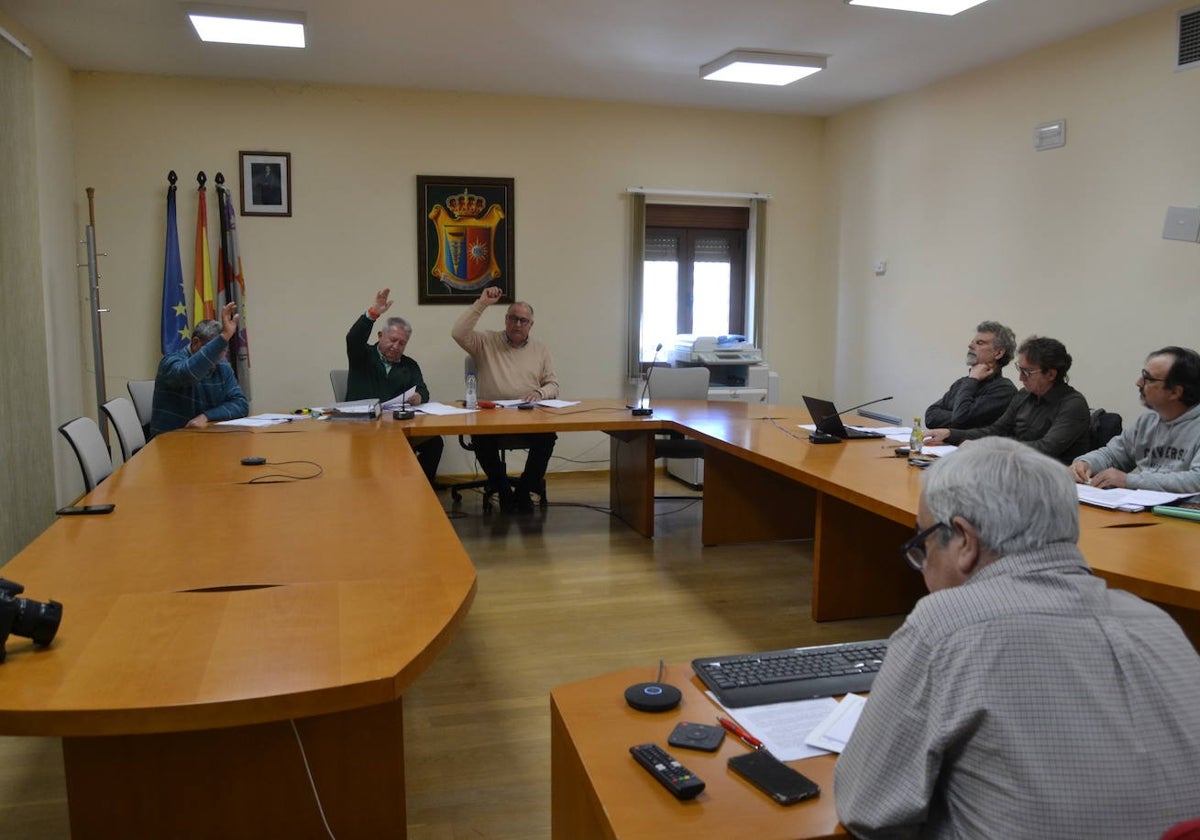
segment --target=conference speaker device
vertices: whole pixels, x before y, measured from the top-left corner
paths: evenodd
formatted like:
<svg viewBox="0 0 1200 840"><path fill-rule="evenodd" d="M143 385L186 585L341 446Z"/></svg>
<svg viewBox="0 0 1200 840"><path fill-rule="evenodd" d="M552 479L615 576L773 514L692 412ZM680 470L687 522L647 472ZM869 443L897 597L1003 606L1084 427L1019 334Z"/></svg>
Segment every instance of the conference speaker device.
<svg viewBox="0 0 1200 840"><path fill-rule="evenodd" d="M679 689L671 685L659 682L648 682L635 684L626 689L624 697L628 705L637 710L649 712L664 712L676 708L681 701L682 695Z"/></svg>

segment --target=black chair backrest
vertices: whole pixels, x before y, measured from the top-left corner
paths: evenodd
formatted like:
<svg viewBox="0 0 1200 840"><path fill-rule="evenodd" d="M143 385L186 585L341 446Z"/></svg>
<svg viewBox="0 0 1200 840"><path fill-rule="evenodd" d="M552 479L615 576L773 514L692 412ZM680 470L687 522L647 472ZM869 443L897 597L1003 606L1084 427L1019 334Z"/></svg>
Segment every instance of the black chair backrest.
<svg viewBox="0 0 1200 840"><path fill-rule="evenodd" d="M1092 410L1089 439L1090 449L1095 449L1103 447L1114 437L1120 434L1123 428L1122 419L1120 414L1106 411L1101 408Z"/></svg>

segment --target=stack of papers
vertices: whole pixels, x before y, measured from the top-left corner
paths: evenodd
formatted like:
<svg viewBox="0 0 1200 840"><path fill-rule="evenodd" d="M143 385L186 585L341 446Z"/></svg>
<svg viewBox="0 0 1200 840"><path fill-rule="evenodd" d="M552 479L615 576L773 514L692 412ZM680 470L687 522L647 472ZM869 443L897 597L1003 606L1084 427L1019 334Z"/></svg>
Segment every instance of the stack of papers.
<svg viewBox="0 0 1200 840"><path fill-rule="evenodd" d="M1099 489L1083 484L1076 484L1078 497L1081 502L1109 509L1130 512L1137 512L1149 507L1168 504L1188 494L1146 490L1134 490L1121 488Z"/></svg>
<svg viewBox="0 0 1200 840"><path fill-rule="evenodd" d="M866 701L864 696L847 694L840 702L830 697L738 708L731 710L723 706L711 692L705 692L709 699L745 729L761 741L771 754L783 761L797 760L833 752L840 753L852 734Z"/></svg>

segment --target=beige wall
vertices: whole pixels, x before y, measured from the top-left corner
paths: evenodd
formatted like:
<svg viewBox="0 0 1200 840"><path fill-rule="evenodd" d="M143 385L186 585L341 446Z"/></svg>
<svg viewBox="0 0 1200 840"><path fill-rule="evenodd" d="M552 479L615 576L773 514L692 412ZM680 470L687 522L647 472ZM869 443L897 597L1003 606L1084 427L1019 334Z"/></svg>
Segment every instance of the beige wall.
<svg viewBox="0 0 1200 840"><path fill-rule="evenodd" d="M976 321L998 317L1024 337L1034 332L1062 338L1077 359L1072 381L1096 404L1132 417L1139 409L1131 382L1144 352L1163 343L1196 344L1200 247L1159 239L1167 204L1200 205L1200 172L1191 153L1200 118L1200 71L1174 72L1175 6L917 91L852 110L829 120L545 99L85 73L72 74L35 46L42 235L55 420L81 413L90 399L87 335L71 335L86 318L84 275L73 268L86 216L85 187L95 186L103 274L109 394L123 393L125 379L151 376L157 360L166 174L173 167L181 174L180 235L188 275L195 217L194 172L222 170L235 184L238 149L288 150L293 154L295 214L291 219L239 218L248 284L256 411L283 410L328 400L327 369L343 364L343 332L379 286L389 284L416 327L412 348L438 398L458 397L462 356L446 335L458 308L415 305L415 174L503 175L517 179L517 291L538 306L537 334L553 346L567 396L621 395L625 187L632 184L686 189L770 192L766 358L781 372L782 401L795 404L803 391L831 392L843 405L889 393L897 399L883 408L907 418L933 400L961 370L960 358ZM1061 117L1068 119L1067 148L1038 153L1031 148L1034 125ZM570 457L605 460L603 437L566 437L559 450ZM78 477L59 451L60 498ZM447 448L446 470L466 469L454 446ZM870 268L882 258L890 268L881 279Z"/></svg>
<svg viewBox="0 0 1200 840"><path fill-rule="evenodd" d="M1160 239L1167 205L1200 205L1200 173L1195 140L1200 132L1200 70L1173 71L1177 10L1189 4L1177 3L1154 13L926 88L838 115L828 122L831 224L828 263L838 286L837 395L842 403L895 393L895 413L911 419L963 372L961 360L976 323L995 318L1014 327L1019 339L1035 333L1060 338L1076 360L1070 378L1094 406L1120 411L1127 420L1141 411L1132 382L1146 352L1168 343L1200 347L1200 246ZM1036 124L1066 118L1067 146L1037 153L1031 145ZM887 259L887 275L874 277L872 263Z"/></svg>
<svg viewBox="0 0 1200 840"><path fill-rule="evenodd" d="M195 220L195 172L222 172L236 185L239 150L280 150L292 153L294 206L292 218L238 217L247 291L255 412L286 410L329 401L328 369L344 366L344 332L382 286L391 285L399 313L415 323L410 352L421 364L436 400L461 398L462 353L447 336L459 306L416 306L416 174L494 175L516 178L516 290L537 307L536 334L553 348L564 397L622 396L626 186L769 193L768 359L780 370L786 399L798 400L802 384L830 378L832 361L817 352L830 341L833 299L816 276L820 218L822 122L816 119L482 95L81 73L75 76L78 184L96 187L98 236L109 257L103 264L107 369L110 393L124 388L125 379L152 376L157 362L166 176L171 168L180 174L179 224L185 275L190 279ZM571 457L608 458L603 436L565 436L558 450ZM465 471L455 447L448 447L443 471ZM500 328L500 315L489 312L484 327Z"/></svg>

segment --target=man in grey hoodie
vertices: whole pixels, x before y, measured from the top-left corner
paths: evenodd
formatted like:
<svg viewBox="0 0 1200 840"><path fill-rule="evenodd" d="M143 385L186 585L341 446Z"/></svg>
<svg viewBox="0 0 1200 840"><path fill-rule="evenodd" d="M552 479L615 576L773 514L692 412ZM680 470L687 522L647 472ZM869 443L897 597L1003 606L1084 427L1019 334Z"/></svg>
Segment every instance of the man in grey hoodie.
<svg viewBox="0 0 1200 840"><path fill-rule="evenodd" d="M1143 404L1150 410L1106 445L1081 456L1071 467L1077 481L1103 489L1112 487L1155 490L1188 494L1200 493L1200 356L1192 349L1170 346L1151 353L1135 382Z"/></svg>

